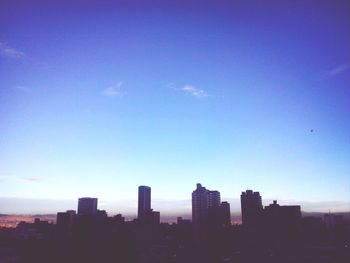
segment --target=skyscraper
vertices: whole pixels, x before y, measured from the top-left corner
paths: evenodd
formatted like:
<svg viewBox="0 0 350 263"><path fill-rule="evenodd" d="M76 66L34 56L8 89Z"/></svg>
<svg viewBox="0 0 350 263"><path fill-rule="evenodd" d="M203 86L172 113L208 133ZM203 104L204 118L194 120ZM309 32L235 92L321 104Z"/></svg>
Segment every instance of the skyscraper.
<svg viewBox="0 0 350 263"><path fill-rule="evenodd" d="M194 232L196 240L202 240L214 235L221 227L226 226L230 224L230 211L229 204L226 202L221 203L220 191L212 191L207 189L198 183L196 189L192 193L192 220L194 228Z"/></svg>
<svg viewBox="0 0 350 263"><path fill-rule="evenodd" d="M195 226L202 224L205 219L206 213L207 215L207 210L209 207L209 193L210 191L208 190L200 184L198 183L196 188L192 193L192 221Z"/></svg>
<svg viewBox="0 0 350 263"><path fill-rule="evenodd" d="M138 191L138 218L140 219L150 212L151 210L151 188L147 186L139 186Z"/></svg>
<svg viewBox="0 0 350 263"><path fill-rule="evenodd" d="M84 198L79 198L78 203L78 215L85 215L92 216L96 215L97 211L97 204L98 200L97 198L83 197Z"/></svg>
<svg viewBox="0 0 350 263"><path fill-rule="evenodd" d="M259 192L254 192L251 190L246 190L246 192L242 192L241 197L241 204L242 222L243 226L247 227L248 228L256 228L259 222L259 218L263 209L262 202L262 200Z"/></svg>

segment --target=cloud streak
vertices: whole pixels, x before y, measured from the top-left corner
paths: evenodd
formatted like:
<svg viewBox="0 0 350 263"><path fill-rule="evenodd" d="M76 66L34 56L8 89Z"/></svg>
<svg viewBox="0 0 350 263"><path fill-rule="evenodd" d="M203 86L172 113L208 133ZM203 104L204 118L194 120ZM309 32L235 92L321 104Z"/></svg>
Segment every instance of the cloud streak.
<svg viewBox="0 0 350 263"><path fill-rule="evenodd" d="M30 183L39 182L45 180L41 177L34 177L36 176L30 177L19 177L7 175L0 175L0 182L11 181L19 183Z"/></svg>
<svg viewBox="0 0 350 263"><path fill-rule="evenodd" d="M28 182L36 182L41 181L44 179L40 177L29 177L22 179Z"/></svg>
<svg viewBox="0 0 350 263"><path fill-rule="evenodd" d="M335 76L342 73L350 68L350 63L345 63L347 64L342 64L335 67L326 71L326 75L331 77L334 76Z"/></svg>
<svg viewBox="0 0 350 263"><path fill-rule="evenodd" d="M185 93L185 94L190 95L194 97L199 98L207 97L209 95L202 89L200 89L192 85L186 84L188 85L186 85L179 89Z"/></svg>
<svg viewBox="0 0 350 263"><path fill-rule="evenodd" d="M28 87L24 86L19 85L21 86L16 86L15 89L21 92L29 92L30 90Z"/></svg>
<svg viewBox="0 0 350 263"><path fill-rule="evenodd" d="M23 52L19 51L14 48L9 46L5 43L4 42L0 42L0 54L3 58L4 57L15 59L21 59L26 55Z"/></svg>
<svg viewBox="0 0 350 263"><path fill-rule="evenodd" d="M108 87L109 88L104 89L102 93L104 96L111 97L122 97L127 94L123 91L122 88L123 83L122 82L118 82L116 85Z"/></svg>

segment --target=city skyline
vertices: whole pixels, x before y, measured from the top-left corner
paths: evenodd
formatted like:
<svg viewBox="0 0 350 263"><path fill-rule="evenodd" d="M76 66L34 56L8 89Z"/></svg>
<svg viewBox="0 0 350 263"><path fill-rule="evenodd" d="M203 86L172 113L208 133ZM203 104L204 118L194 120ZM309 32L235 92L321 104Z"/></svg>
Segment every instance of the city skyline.
<svg viewBox="0 0 350 263"><path fill-rule="evenodd" d="M229 202L233 213L240 211L239 197L243 189L253 189L261 192L266 205L277 199L283 205L301 204L303 210L309 212L350 212L350 103L350 32L350 4L344 0L329 1L325 0L294 3L287 1L268 1L263 5L257 1L199 1L153 1L147 5L144 1L90 1L86 4L68 1L5 1L0 4L0 213L49 213L71 209L80 196L98 196L102 208L112 213L137 214L136 188L143 184L152 186L152 208L165 214L189 214L193 187L198 182L221 192L221 199Z"/></svg>
<svg viewBox="0 0 350 263"><path fill-rule="evenodd" d="M192 200L184 201L189 204L188 209L173 209L179 204L168 201L161 206L155 207L169 207L159 211L154 211L153 206L154 201L151 197L151 187L142 185L138 187L137 196L135 203L135 211L123 210L122 205L113 209L106 207L104 202L99 202L97 197L79 197L77 203L74 199L71 204L65 204L56 209L56 206L50 206L51 209L49 213L25 213L21 215L21 213L8 213L10 214L22 216L25 221L29 220L28 216L33 215L45 218L51 221L55 221L52 217L56 217L56 213L61 214L66 214L58 211L62 211L73 212L77 215L97 216L100 212L109 216L122 215L128 220L138 220L148 222L153 215L160 215L160 221L167 223L176 222L180 216L182 219L198 221L193 217L206 217L207 211L217 212L227 210L232 224L239 224L245 221L247 217L256 218L259 213L265 209L275 205L278 200L279 205L293 207L297 205L305 217L312 215L317 216L325 214L338 213L350 215L348 211L342 210L335 210L321 211L323 209L309 210L307 204L305 209L304 205L295 201L292 202L278 199L267 199L260 195L260 191L257 192L250 189L247 189L241 193L240 199L235 200L230 198L224 198L224 202L220 197L220 191L216 190L209 190L200 183L196 183L196 188L192 193ZM246 221L246 225L255 225L256 223L251 224L251 222ZM4 220L19 220L11 217ZM3 215L7 216L5 212ZM231 209L233 203L233 209Z"/></svg>
<svg viewBox="0 0 350 263"><path fill-rule="evenodd" d="M221 202L219 190L210 190L198 183L192 193L192 220L177 216L176 222L165 222L160 220L160 213L151 209L151 186L138 186L138 217L128 220L122 213L112 216L98 208L98 197L83 197L78 199L78 211L72 210L56 213L56 222L37 216L30 222L20 221L15 228L10 228L15 218L5 221L6 227L0 227L3 246L8 248L0 257L3 262L9 260L17 262L47 262L53 259L57 262L159 262L188 263L199 262L203 263L222 262L288 262L290 258L294 262L330 262L348 263L350 256L348 244L350 240L349 230L349 215L325 213L321 216L309 215L302 215L300 205L281 205L275 200L267 206L263 207L261 193L248 189L241 194L242 221L240 225L231 219L230 204L225 201Z"/></svg>
<svg viewBox="0 0 350 263"><path fill-rule="evenodd" d="M223 226L241 224L253 230L260 225L261 216L265 216L264 212L270 215L271 211L279 210L292 219L296 216L300 218L312 215L313 213L302 215L302 205L294 203L294 205L277 203L280 200L266 200L261 196L259 191L248 189L242 192L240 198L240 220L237 220L237 214L231 212L230 203L226 201L222 201L220 197L220 191L208 189L200 183L196 183L196 189L192 190L191 199L191 212L183 218L184 214L174 214L172 218L160 213L163 211L153 211L151 193L151 187L142 185L138 187L138 192L137 213L133 215L123 214L120 211L116 213L107 213L107 211L98 206L98 197L82 197L78 198L77 209L69 209L64 212L55 211L56 217L60 214L71 214L75 216L92 217L105 217L110 216L125 217L129 221L136 221L143 224L154 224L153 218L152 214L156 214L158 219L155 222L162 223L174 223L184 219L192 223L195 228L202 229L206 229L209 222ZM333 214L329 210L328 213L315 213L316 217L322 215L329 215Z"/></svg>

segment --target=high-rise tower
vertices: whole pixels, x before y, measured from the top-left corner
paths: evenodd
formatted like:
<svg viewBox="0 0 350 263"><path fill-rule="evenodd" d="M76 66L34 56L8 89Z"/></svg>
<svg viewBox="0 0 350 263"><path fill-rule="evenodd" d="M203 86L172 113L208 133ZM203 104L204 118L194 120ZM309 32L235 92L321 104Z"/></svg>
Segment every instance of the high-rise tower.
<svg viewBox="0 0 350 263"><path fill-rule="evenodd" d="M203 240L211 236L215 236L215 235L222 227L230 225L230 208L228 203L226 202L221 203L220 191L212 191L207 189L198 183L196 189L192 193L192 219L194 230L195 240Z"/></svg>
<svg viewBox="0 0 350 263"><path fill-rule="evenodd" d="M151 188L148 186L139 186L138 191L138 217L139 219L143 217L151 211Z"/></svg>
<svg viewBox="0 0 350 263"><path fill-rule="evenodd" d="M198 183L196 188L192 193L192 221L194 225L198 225L202 223L205 219L206 214L209 207L209 193L210 191L208 190L200 184Z"/></svg>

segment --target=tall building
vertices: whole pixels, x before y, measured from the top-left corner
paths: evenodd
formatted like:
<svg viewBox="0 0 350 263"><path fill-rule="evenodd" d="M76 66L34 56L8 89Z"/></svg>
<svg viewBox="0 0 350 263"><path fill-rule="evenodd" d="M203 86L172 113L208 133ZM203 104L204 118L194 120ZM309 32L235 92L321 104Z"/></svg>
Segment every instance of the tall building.
<svg viewBox="0 0 350 263"><path fill-rule="evenodd" d="M243 226L247 227L248 228L255 228L257 227L259 223L259 219L261 215L263 208L262 204L262 200L259 192L254 192L251 190L246 190L246 192L242 192L241 197L241 204L242 222Z"/></svg>
<svg viewBox="0 0 350 263"><path fill-rule="evenodd" d="M226 226L226 227L231 225L231 219L230 208L230 204L227 202L225 201L220 204L220 222L222 226Z"/></svg>
<svg viewBox="0 0 350 263"><path fill-rule="evenodd" d="M151 207L151 188L148 186L139 186L138 191L138 222L142 224L151 225L156 225L160 223L160 212L156 211L154 211Z"/></svg>
<svg viewBox="0 0 350 263"><path fill-rule="evenodd" d="M221 202L220 193L219 191L209 191L208 194L208 207L211 208L215 208L219 207Z"/></svg>
<svg viewBox="0 0 350 263"><path fill-rule="evenodd" d="M198 183L196 188L192 193L192 221L195 226L198 225L202 224L205 219L207 212L208 207L209 209L209 193L210 191L208 190L200 184Z"/></svg>
<svg viewBox="0 0 350 263"><path fill-rule="evenodd" d="M138 191L138 217L139 219L143 217L151 211L151 188L147 186L139 186Z"/></svg>
<svg viewBox="0 0 350 263"><path fill-rule="evenodd" d="M97 198L83 197L84 198L79 198L78 203L78 215L85 215L92 216L96 215L97 211L97 204L98 200Z"/></svg>
<svg viewBox="0 0 350 263"><path fill-rule="evenodd" d="M195 238L198 240L205 239L209 237L215 235L220 228L226 225L230 225L230 208L228 203L226 202L221 203L220 192L218 191L212 191L207 189L198 183L196 189L192 193L192 219L194 230Z"/></svg>
<svg viewBox="0 0 350 263"><path fill-rule="evenodd" d="M142 216L139 221L140 223L150 225L156 225L160 224L160 212L156 211L153 211L151 208L151 210L142 215Z"/></svg>
<svg viewBox="0 0 350 263"><path fill-rule="evenodd" d="M194 224L199 224L206 220L208 215L208 213L213 214L217 214L219 213L219 209L221 205L221 201L220 192L218 191L212 191L207 189L200 184L198 183L196 188L192 193L192 220Z"/></svg>

